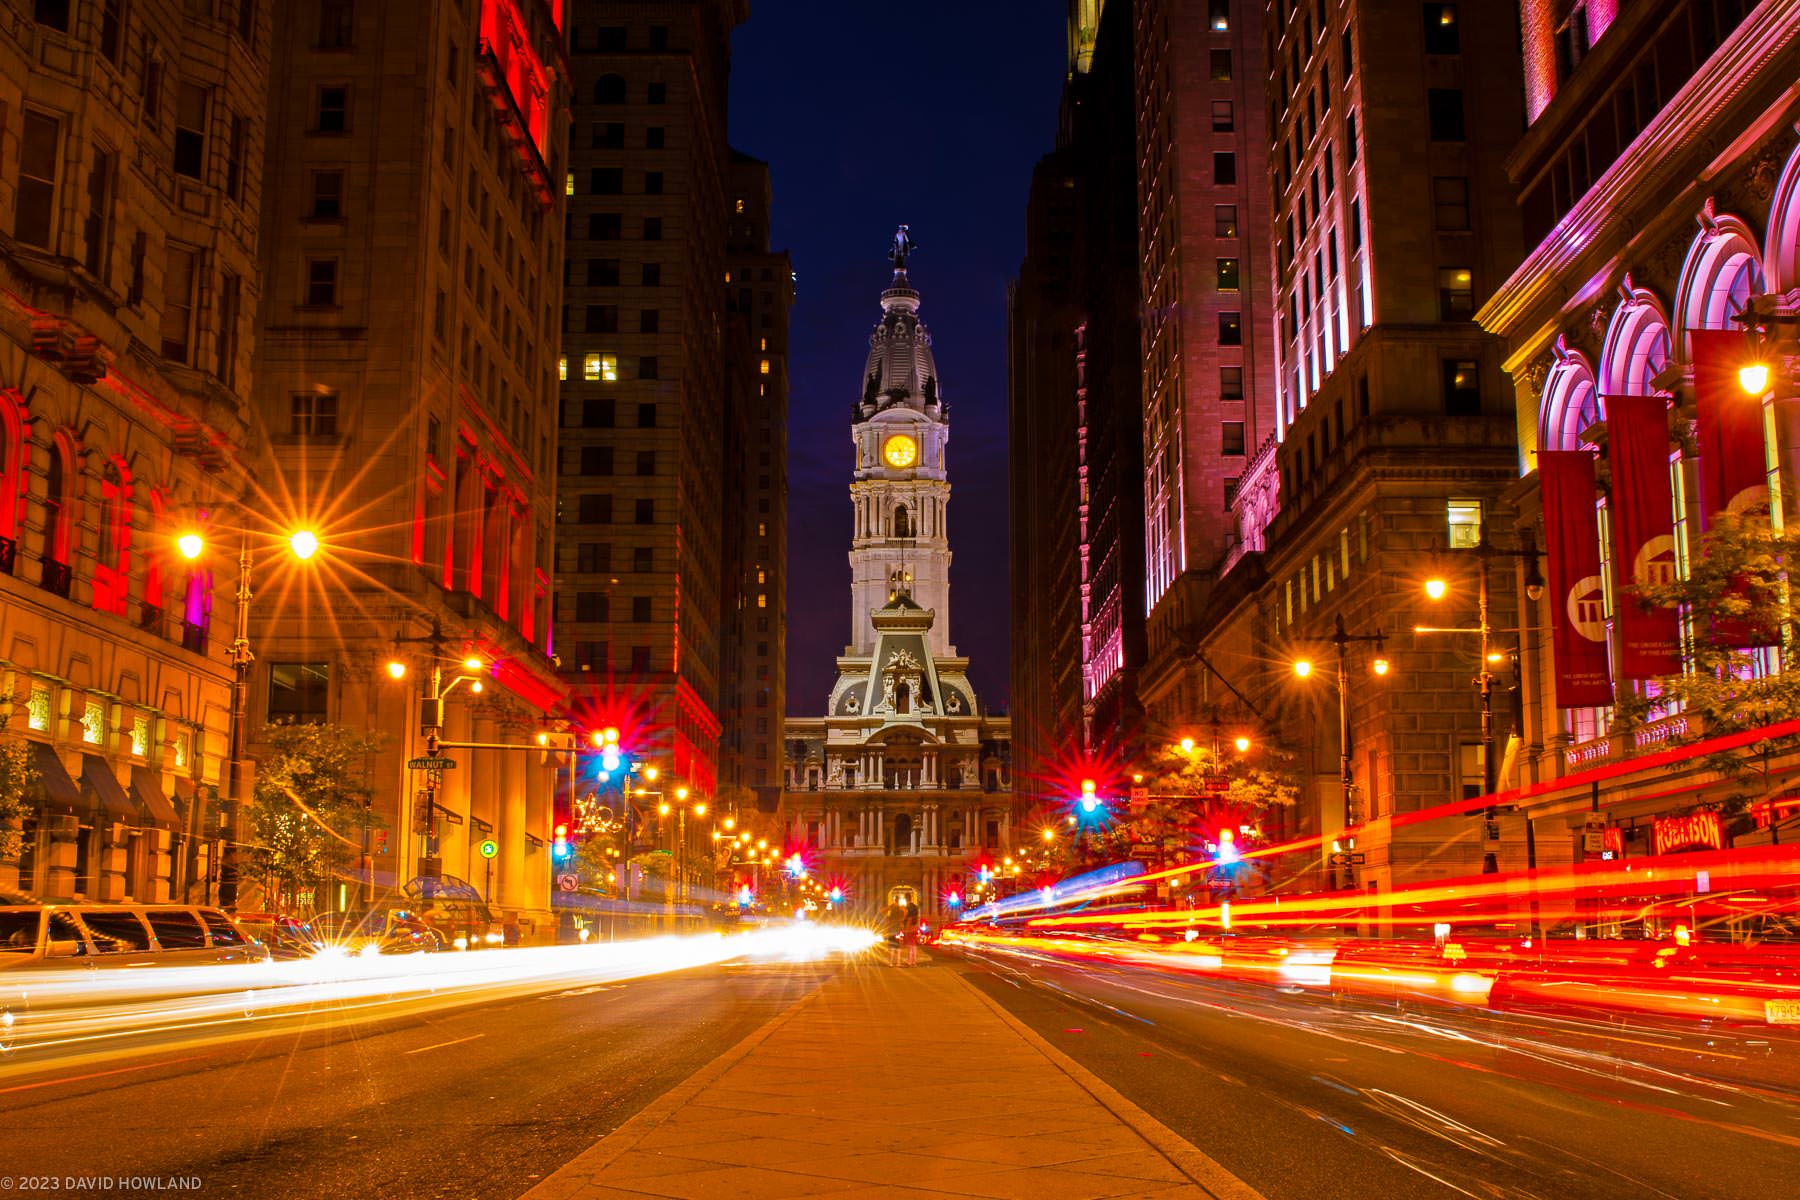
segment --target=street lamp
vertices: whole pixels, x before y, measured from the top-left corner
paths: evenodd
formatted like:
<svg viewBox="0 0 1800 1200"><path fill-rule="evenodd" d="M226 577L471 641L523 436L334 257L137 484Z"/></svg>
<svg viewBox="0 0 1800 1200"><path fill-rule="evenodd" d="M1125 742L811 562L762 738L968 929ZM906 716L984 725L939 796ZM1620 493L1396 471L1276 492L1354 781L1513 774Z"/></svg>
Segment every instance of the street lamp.
<svg viewBox="0 0 1800 1200"><path fill-rule="evenodd" d="M483 684L477 673L487 669L488 663L480 657L466 654L459 658L445 654L446 638L438 621L434 616L430 635L414 637L396 633L392 640L396 655L385 664L389 677L397 681L406 677L408 666L399 656L400 646L417 644L427 646L430 675L418 722L425 740L425 759L438 760L444 719L444 701L460 684L467 683L472 694L483 691ZM432 871L442 869L430 853L434 845L439 791L442 781L442 769L426 768L424 823L419 860L419 875L426 879L436 878ZM471 673L455 675L446 685L444 679L444 665L448 661Z"/></svg>
<svg viewBox="0 0 1800 1200"><path fill-rule="evenodd" d="M1352 634L1348 632L1342 613L1335 616L1333 633L1323 640L1335 648L1337 671L1337 689L1339 705L1340 777L1344 798L1344 823L1347 828L1361 824L1361 814L1354 798L1351 758L1351 728L1348 704L1347 649L1353 643L1372 643L1375 653L1371 663L1371 673L1384 678L1390 668L1389 660L1381 653L1386 636L1378 631L1371 634ZM1305 658L1294 661L1293 668L1299 678L1309 678L1314 664Z"/></svg>
<svg viewBox="0 0 1800 1200"><path fill-rule="evenodd" d="M1525 564L1524 588L1528 598L1535 602L1542 597L1545 585L1539 566L1540 556L1532 529L1520 529L1518 549L1501 548L1490 541L1484 519L1479 527L1477 542L1465 552L1475 556L1478 566L1477 625L1472 627L1414 626L1415 633L1478 633L1480 638L1480 668L1475 681L1480 691L1481 707L1481 746L1484 794L1491 796L1497 790L1497 764L1493 751L1492 691L1496 676L1491 668L1505 658L1492 650L1490 639L1495 630L1490 623L1489 562L1496 557L1520 560ZM1426 596L1435 601L1446 597L1451 589L1442 577L1433 577L1424 583Z"/></svg>
<svg viewBox="0 0 1800 1200"><path fill-rule="evenodd" d="M249 645L249 620L253 559L248 532L240 535L234 635L228 655L234 672L228 721L229 735L227 791L228 799L224 832L225 843L219 866L219 902L225 908L235 908L237 901L237 814L246 797L241 796L247 715L247 681L254 655ZM314 532L303 528L290 533L285 540L292 554L301 561L310 560L320 548L320 541ZM198 561L208 550L206 537L192 528L173 539L178 553L188 561ZM205 899L211 904L210 869Z"/></svg>

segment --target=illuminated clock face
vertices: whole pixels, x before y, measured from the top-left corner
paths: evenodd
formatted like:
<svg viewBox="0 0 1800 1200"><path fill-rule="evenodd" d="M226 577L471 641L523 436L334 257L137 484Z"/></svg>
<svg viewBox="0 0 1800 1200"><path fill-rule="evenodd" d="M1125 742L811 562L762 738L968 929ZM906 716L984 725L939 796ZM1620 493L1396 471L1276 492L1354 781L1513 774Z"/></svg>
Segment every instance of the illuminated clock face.
<svg viewBox="0 0 1800 1200"><path fill-rule="evenodd" d="M918 445L912 437L904 435L896 435L887 439L883 447L883 458L890 467L901 469L914 466L918 459Z"/></svg>

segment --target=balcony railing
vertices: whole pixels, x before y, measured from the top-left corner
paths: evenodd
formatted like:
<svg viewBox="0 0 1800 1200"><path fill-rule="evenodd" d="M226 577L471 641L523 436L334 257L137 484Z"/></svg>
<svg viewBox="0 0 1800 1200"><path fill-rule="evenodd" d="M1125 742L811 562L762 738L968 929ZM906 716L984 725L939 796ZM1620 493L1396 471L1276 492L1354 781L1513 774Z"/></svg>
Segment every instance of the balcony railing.
<svg viewBox="0 0 1800 1200"><path fill-rule="evenodd" d="M42 564L41 586L47 591L64 598L69 598L72 585L72 568L67 564L51 559L45 559Z"/></svg>
<svg viewBox="0 0 1800 1200"><path fill-rule="evenodd" d="M1627 730L1618 730L1564 748L1564 773L1573 773L1613 762L1623 761L1652 751L1675 739L1703 731L1699 723L1699 718L1687 713L1679 713Z"/></svg>

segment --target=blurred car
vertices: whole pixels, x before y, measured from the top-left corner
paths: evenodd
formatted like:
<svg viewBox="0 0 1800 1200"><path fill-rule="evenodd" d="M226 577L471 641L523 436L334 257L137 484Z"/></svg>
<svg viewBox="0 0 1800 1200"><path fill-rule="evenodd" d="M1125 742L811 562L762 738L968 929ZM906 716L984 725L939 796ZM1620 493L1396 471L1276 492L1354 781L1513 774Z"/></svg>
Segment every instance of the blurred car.
<svg viewBox="0 0 1800 1200"><path fill-rule="evenodd" d="M325 941L309 924L295 917L264 913L240 913L236 917L238 925L268 949L272 958L279 960L290 960L313 957L326 947Z"/></svg>

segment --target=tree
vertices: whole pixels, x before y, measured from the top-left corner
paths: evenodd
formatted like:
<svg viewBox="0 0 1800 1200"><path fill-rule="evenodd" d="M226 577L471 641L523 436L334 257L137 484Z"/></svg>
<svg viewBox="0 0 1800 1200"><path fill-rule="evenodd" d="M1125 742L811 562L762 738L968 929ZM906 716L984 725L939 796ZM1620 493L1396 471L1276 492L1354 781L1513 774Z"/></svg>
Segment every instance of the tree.
<svg viewBox="0 0 1800 1200"><path fill-rule="evenodd" d="M29 744L23 741L15 740L0 744L0 859L15 859L21 850L21 835L18 825L30 810L32 793L39 777L32 762Z"/></svg>
<svg viewBox="0 0 1800 1200"><path fill-rule="evenodd" d="M371 795L367 757L381 748L385 738L329 723L270 727L264 732L271 751L258 762L253 820L256 845L251 856L255 869L274 882L281 893L319 892L344 865L363 853L363 830L381 826L370 810Z"/></svg>
<svg viewBox="0 0 1800 1200"><path fill-rule="evenodd" d="M1111 847L1126 854L1147 849L1153 865L1172 865L1200 857L1209 845L1219 845L1220 830L1230 830L1236 845L1259 836L1263 820L1272 809L1293 806L1300 792L1292 754L1278 747L1257 745L1242 754L1196 743L1191 750L1171 746L1154 757L1140 787L1146 800L1108 830Z"/></svg>
<svg viewBox="0 0 1800 1200"><path fill-rule="evenodd" d="M574 861L585 890L608 896L613 894L617 859L609 850L616 852L617 846L613 838L605 834L587 835L575 844Z"/></svg>
<svg viewBox="0 0 1800 1200"><path fill-rule="evenodd" d="M1677 712L1688 714L1687 727L1664 744L1683 745L1722 735L1764 728L1800 714L1800 671L1788 669L1789 655L1781 655L1782 670L1757 675L1755 651L1734 647L1715 636L1721 626L1733 626L1749 636L1728 639L1782 646L1789 619L1787 564L1800 562L1800 529L1775 529L1765 516L1727 513L1715 517L1703 540L1703 552L1691 560L1687 576L1662 584L1639 584L1628 590L1649 604L1680 609L1688 628L1686 668L1617 698L1614 725L1627 728ZM1736 785L1724 802L1727 814L1737 814L1767 791L1766 766L1769 755L1800 746L1800 738L1789 736L1758 740L1738 750L1705 755L1703 764Z"/></svg>

